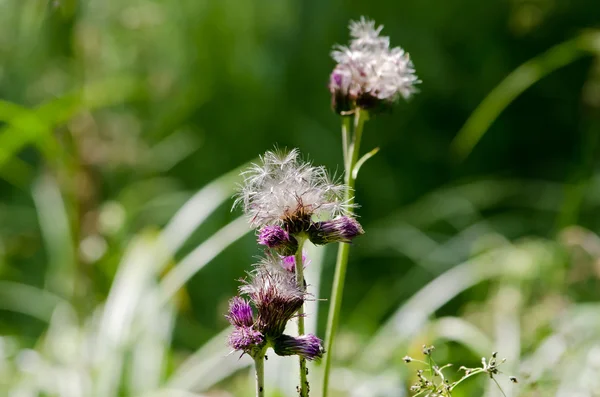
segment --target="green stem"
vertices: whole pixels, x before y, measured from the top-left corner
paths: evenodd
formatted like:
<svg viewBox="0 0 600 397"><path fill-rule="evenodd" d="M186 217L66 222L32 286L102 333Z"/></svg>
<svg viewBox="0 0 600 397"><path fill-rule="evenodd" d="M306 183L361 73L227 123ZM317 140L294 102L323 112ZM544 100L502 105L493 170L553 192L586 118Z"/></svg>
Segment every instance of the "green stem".
<svg viewBox="0 0 600 397"><path fill-rule="evenodd" d="M348 166L348 155L349 157L348 148L349 150L348 144L350 140L351 121L351 117L343 116L342 119L342 143L343 153L344 169L346 170Z"/></svg>
<svg viewBox="0 0 600 397"><path fill-rule="evenodd" d="M303 261L302 254L305 238L301 237L297 237L299 243L298 248L295 254L295 267L296 281L299 288L303 291L305 291L305 284L303 270ZM299 391L300 393L300 397L308 397L309 393L309 386L307 376L306 359L299 355L300 383ZM305 333L304 312L304 306L302 305L298 311L298 335L302 335Z"/></svg>
<svg viewBox="0 0 600 397"><path fill-rule="evenodd" d="M332 289L331 301L327 324L325 347L326 353L325 358L323 382L322 397L326 397L328 392L329 376L332 360L333 345L338 325L341 306L350 245L345 243L340 243L338 250L334 279ZM354 202L354 197L353 192L357 175L353 175L353 170L358 160L363 127L368 115L366 111L357 109L354 121L354 133L351 144L343 150L348 154L348 160L345 164L345 182L348 187L345 195L345 199L349 206L349 214L353 213L352 205ZM347 129L343 126L343 135Z"/></svg>
<svg viewBox="0 0 600 397"><path fill-rule="evenodd" d="M256 397L264 397L265 393L264 388L264 350L260 354L256 354L254 358L255 363L256 385Z"/></svg>

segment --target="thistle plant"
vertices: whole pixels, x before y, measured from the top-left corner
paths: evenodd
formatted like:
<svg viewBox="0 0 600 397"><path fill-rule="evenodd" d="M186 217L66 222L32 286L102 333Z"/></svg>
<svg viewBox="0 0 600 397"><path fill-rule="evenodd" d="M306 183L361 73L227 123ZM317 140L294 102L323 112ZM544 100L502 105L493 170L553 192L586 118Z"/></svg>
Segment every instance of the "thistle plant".
<svg viewBox="0 0 600 397"><path fill-rule="evenodd" d="M257 396L263 396L264 356L268 347L272 347L276 354L284 356L295 355L299 356L300 376L298 390L301 397L309 395L306 361L320 359L324 352L321 340L314 335L305 334L303 305L308 295L304 278L304 267L308 264L302 249L307 240L316 245L338 242L347 243L364 232L362 227L352 215L351 209L355 206L348 186L338 183L329 177L324 167L314 166L300 159L299 151L295 149L290 151L270 151L261 156L260 163L254 164L242 174L244 179L234 206L242 206L251 226L257 230L258 243L267 248L266 257L251 273L251 280L240 287L240 293L249 297L249 302L239 296L231 300L229 313L227 317L234 327L229 342L234 349L251 356L255 360L257 387ZM283 334L287 321L296 317L298 325L298 337ZM256 309L258 315L254 316L252 306Z"/></svg>
<svg viewBox="0 0 600 397"><path fill-rule="evenodd" d="M496 384L504 396L506 395L494 377L500 373L498 367L506 361L506 358L498 361L497 356L497 352L492 353L491 357L487 360L483 357L481 367L469 368L462 366L458 369L464 373L457 381L451 381L445 373L453 364L449 363L442 366L437 365L432 356L435 346L423 345L423 354L427 357L427 361L420 360L407 356L402 359L407 363L419 363L424 366L416 371L417 382L410 387L413 397L421 396L424 397L452 397L452 394L456 387L469 378L482 374L487 374ZM517 378L513 376L508 377L512 383L518 383Z"/></svg>
<svg viewBox="0 0 600 397"><path fill-rule="evenodd" d="M250 274L250 280L243 283L239 290L240 294L248 297L249 301L240 296L230 299L229 310L226 316L234 328L229 337L229 344L233 349L249 355L255 361L256 375L256 396L264 396L264 359L268 347L272 347L276 354L282 356L297 355L305 360L314 360L322 357L323 351L321 340L312 334L295 337L283 334L289 320L296 316L298 311L302 307L307 295L296 283L294 276L283 268L280 257L275 256L266 256L254 269Z"/></svg>
<svg viewBox="0 0 600 397"><path fill-rule="evenodd" d="M348 46L335 46L331 54L336 63L329 82L333 110L342 117L342 149L345 173L346 195L343 200L347 209L346 215L351 217L355 208L352 193L360 167L371 157L377 153L379 148L374 149L359 158L361 141L364 125L371 115L391 109L401 98L408 99L416 92L415 84L420 83L417 77L409 54L399 47L391 47L389 38L380 34L384 26L376 26L374 21L361 17L360 21L352 21L349 25L351 40ZM340 314L349 250L349 244L340 244L338 251L325 339L327 351L332 352ZM327 397L332 354L328 354L325 358L322 397Z"/></svg>

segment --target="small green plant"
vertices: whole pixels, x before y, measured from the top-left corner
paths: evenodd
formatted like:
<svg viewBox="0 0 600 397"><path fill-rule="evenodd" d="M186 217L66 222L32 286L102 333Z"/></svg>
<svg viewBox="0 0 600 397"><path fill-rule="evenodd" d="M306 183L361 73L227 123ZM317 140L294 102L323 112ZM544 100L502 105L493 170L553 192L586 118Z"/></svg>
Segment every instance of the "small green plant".
<svg viewBox="0 0 600 397"><path fill-rule="evenodd" d="M435 348L433 345L429 346L423 345L423 354L427 357L427 361L420 360L407 356L402 359L407 363L411 363L416 362L424 365L426 369L418 369L416 373L418 381L410 387L413 397L419 396L426 397L451 397L454 390L457 386L467 379L480 374L486 374L496 383L502 394L506 397L506 395L494 377L496 375L500 373L498 367L506 361L506 359L497 360L497 352L493 352L491 356L487 361L485 357L481 358L482 367L468 368L464 366L459 367L458 371L464 371L462 377L456 381L451 381L444 372L454 365L450 363L440 366L433 360L432 353ZM509 378L511 382L518 383L517 377L511 376Z"/></svg>

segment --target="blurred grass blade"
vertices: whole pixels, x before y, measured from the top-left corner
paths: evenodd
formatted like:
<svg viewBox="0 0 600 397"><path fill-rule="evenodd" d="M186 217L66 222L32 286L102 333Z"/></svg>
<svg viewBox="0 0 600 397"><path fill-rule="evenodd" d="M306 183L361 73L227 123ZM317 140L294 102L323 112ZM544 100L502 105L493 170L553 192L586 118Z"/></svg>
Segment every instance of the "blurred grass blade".
<svg viewBox="0 0 600 397"><path fill-rule="evenodd" d="M173 389L163 389L156 391L143 395L143 397L208 397L208 396L183 390Z"/></svg>
<svg viewBox="0 0 600 397"><path fill-rule="evenodd" d="M49 175L44 175L35 182L32 188L32 195L35 203L42 235L48 255L48 265L46 275L46 285L49 290L67 299L71 298L74 293L77 274L75 252L68 214L57 182Z"/></svg>
<svg viewBox="0 0 600 397"><path fill-rule="evenodd" d="M0 281L0 308L29 315L40 320L47 322L51 319L54 309L60 304L66 303L60 297L49 292L35 287L19 283L7 281Z"/></svg>
<svg viewBox="0 0 600 397"><path fill-rule="evenodd" d="M571 63L592 51L597 51L594 42L598 40L598 33L586 33L552 47L544 53L524 63L507 76L499 85L495 87L474 111L451 143L451 151L453 156L460 161L467 157L502 111L518 96L528 88L547 75L556 70Z"/></svg>
<svg viewBox="0 0 600 397"><path fill-rule="evenodd" d="M156 280L152 278L148 289L136 310L138 335L132 345L130 379L130 386L131 394L136 396L158 390L161 386L169 353L176 313L172 304L163 305L158 292ZM145 331L139 332L140 328Z"/></svg>
<svg viewBox="0 0 600 397"><path fill-rule="evenodd" d="M248 356L241 357L237 351L231 354L231 349L227 347L225 342L232 328L226 328L215 336L184 362L179 367L167 382L167 388L202 391L206 390L241 369L252 365L252 361Z"/></svg>
<svg viewBox="0 0 600 397"><path fill-rule="evenodd" d="M505 271L497 262L506 256L510 248L499 248L463 263L449 270L429 283L402 305L380 329L365 347L362 354L357 361L359 366L366 366L375 369L383 367L394 354L397 348L407 341L423 328L429 317L438 309L462 292L483 281L500 275Z"/></svg>
<svg viewBox="0 0 600 397"><path fill-rule="evenodd" d="M99 326L98 335L95 345L96 360L101 363L96 380L96 397L111 397L117 395L122 376L126 358L125 349L128 340L134 339L134 322L137 311L143 306L143 302L149 299L158 299L158 295L154 297L148 295L158 293L153 291L159 266L165 260L157 248L156 238L149 235L141 235L132 240L122 260L107 299Z"/></svg>
<svg viewBox="0 0 600 397"><path fill-rule="evenodd" d="M482 357L490 355L494 348L493 342L484 332L474 325L459 317L442 317L431 323L430 330L433 334L431 339L441 338L459 343L471 350L475 356Z"/></svg>
<svg viewBox="0 0 600 397"><path fill-rule="evenodd" d="M522 310L522 304L524 299L521 285L516 281L503 281L493 299L493 314L495 334L495 344L494 351L500 352L502 358L507 358L503 371L507 373L514 374L519 366L519 358L521 355L521 329L520 318ZM510 380L505 377L499 377L497 381L502 389L502 392L494 382L487 383L487 389L486 396L491 397L498 397L503 396L510 397L515 395L515 388L511 386Z"/></svg>
<svg viewBox="0 0 600 397"><path fill-rule="evenodd" d="M165 275L161 284L161 288L165 299L169 299L196 273L200 270L227 247L245 235L251 230L244 216L241 216L222 228L196 248L179 262L176 266Z"/></svg>
<svg viewBox="0 0 600 397"><path fill-rule="evenodd" d="M162 232L161 239L171 253L176 253L198 227L211 213L234 194L236 184L240 179L240 173L242 169L246 168L246 163L244 165L225 174L208 184L199 191L184 204L165 227Z"/></svg>

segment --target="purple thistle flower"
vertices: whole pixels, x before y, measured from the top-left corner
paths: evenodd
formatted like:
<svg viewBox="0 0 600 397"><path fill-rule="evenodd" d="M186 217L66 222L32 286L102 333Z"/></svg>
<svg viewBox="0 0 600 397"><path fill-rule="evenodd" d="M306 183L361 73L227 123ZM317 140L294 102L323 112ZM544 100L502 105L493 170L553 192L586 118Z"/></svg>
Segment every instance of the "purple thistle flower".
<svg viewBox="0 0 600 397"><path fill-rule="evenodd" d="M253 313L252 309L249 303L244 299L240 297L236 296L230 300L229 305L229 311L226 317L233 326L240 327L250 327L254 324Z"/></svg>
<svg viewBox="0 0 600 397"><path fill-rule="evenodd" d="M297 286L294 274L285 271L282 267L280 259L274 256L267 258L257 266L252 274L252 279L240 288L241 292L248 295L256 308L258 314L255 326L264 336L271 338L277 338L282 334L287 323L294 315L304 302L306 293Z"/></svg>
<svg viewBox="0 0 600 397"><path fill-rule="evenodd" d="M264 336L258 331L248 326L236 326L232 332L229 337L229 345L236 350L242 351L252 355L253 350L260 347L260 346L264 341Z"/></svg>
<svg viewBox="0 0 600 397"><path fill-rule="evenodd" d="M295 272L295 255L292 255L288 256L283 256L281 262L281 266L286 270L289 272ZM309 265L310 261L311 260L307 260L307 256L303 253L302 257L303 267L304 268Z"/></svg>
<svg viewBox="0 0 600 397"><path fill-rule="evenodd" d="M319 245L336 242L343 242L348 243L356 237L364 233L364 231L358 221L352 217L346 216L342 216L332 220L313 223L308 233L310 241L315 245Z"/></svg>
<svg viewBox="0 0 600 397"><path fill-rule="evenodd" d="M313 334L308 334L295 337L286 335L282 335L274 341L273 348L276 354L283 356L297 355L309 360L320 359L323 355L324 351L321 340Z"/></svg>
<svg viewBox="0 0 600 397"><path fill-rule="evenodd" d="M298 248L298 241L280 226L274 225L269 225L262 228L259 234L258 239L259 244L266 246L273 249L280 254L285 256L294 254Z"/></svg>

